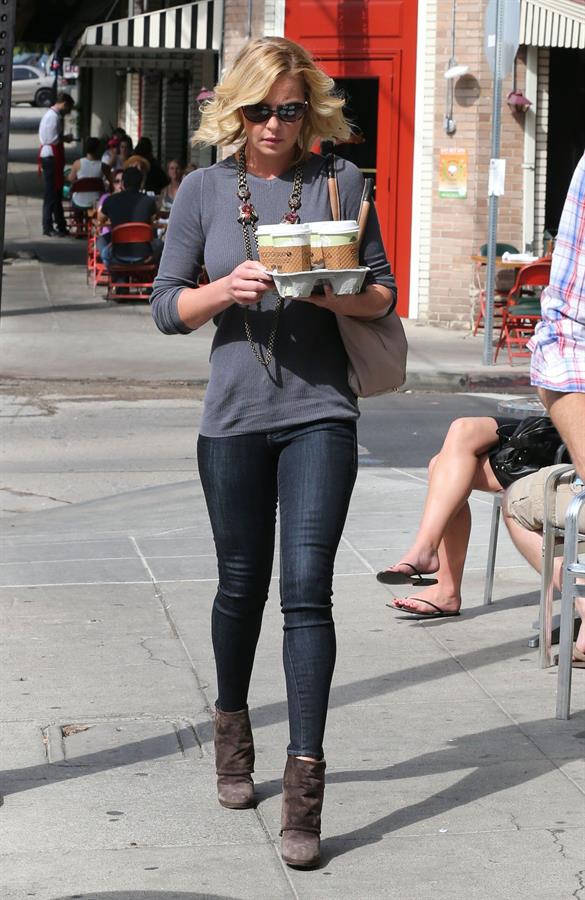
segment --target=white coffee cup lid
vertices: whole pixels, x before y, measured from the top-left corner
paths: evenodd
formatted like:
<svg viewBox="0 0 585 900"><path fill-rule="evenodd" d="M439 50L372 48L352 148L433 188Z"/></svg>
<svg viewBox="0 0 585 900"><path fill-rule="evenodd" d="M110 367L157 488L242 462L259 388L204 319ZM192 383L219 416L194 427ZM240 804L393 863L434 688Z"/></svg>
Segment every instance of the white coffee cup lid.
<svg viewBox="0 0 585 900"><path fill-rule="evenodd" d="M273 231L276 226L272 225L261 225L256 228L256 235L272 235Z"/></svg>
<svg viewBox="0 0 585 900"><path fill-rule="evenodd" d="M308 223L310 229L312 233L319 233L321 227L326 227L331 225L332 220L325 220L321 221L313 222Z"/></svg>
<svg viewBox="0 0 585 900"><path fill-rule="evenodd" d="M289 236L306 234L310 234L310 228L308 224L278 224L280 225L266 226L270 231L264 232L275 236ZM260 231L257 228L257 233Z"/></svg>
<svg viewBox="0 0 585 900"><path fill-rule="evenodd" d="M355 231L358 227L357 221L353 220L343 220L339 221L334 221L314 224L319 224L319 232L330 234L341 234Z"/></svg>

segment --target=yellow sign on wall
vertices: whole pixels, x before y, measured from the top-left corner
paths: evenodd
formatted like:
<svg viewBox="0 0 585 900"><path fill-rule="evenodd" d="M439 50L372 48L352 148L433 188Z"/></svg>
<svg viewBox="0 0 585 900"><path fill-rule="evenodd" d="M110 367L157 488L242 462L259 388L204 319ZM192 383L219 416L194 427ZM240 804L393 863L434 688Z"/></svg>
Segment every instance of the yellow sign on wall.
<svg viewBox="0 0 585 900"><path fill-rule="evenodd" d="M462 199L467 198L467 149L444 150L440 150L439 163L439 197Z"/></svg>

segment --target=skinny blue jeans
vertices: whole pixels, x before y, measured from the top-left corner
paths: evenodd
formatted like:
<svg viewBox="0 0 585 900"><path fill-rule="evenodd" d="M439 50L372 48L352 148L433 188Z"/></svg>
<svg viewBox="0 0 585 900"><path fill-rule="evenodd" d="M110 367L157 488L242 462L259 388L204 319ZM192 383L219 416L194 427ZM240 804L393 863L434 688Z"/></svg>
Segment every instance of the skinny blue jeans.
<svg viewBox="0 0 585 900"><path fill-rule="evenodd" d="M332 583L334 560L343 529L357 471L356 422L343 420L324 420L271 432L217 438L200 436L198 442L198 465L216 546L219 582L212 612L212 637L218 680L218 707L226 712L246 708L255 653L272 571L277 503L280 517L280 595L283 618L283 659L287 691L290 737L288 754L322 759L328 701L336 654L336 643L332 609Z"/></svg>

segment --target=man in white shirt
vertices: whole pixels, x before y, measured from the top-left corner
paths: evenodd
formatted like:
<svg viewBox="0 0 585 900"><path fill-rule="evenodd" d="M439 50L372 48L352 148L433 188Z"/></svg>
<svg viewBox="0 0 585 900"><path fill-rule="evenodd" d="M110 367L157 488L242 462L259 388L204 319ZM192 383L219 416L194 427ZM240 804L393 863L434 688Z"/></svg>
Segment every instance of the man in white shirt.
<svg viewBox="0 0 585 900"><path fill-rule="evenodd" d="M70 143L74 137L70 134L64 134L64 116L70 113L74 106L74 99L67 93L58 93L55 102L42 117L39 127L39 140L41 145L38 159L40 171L42 169L44 193L42 221L43 234L47 236L67 236L67 230L62 207L62 198L64 158L64 142Z"/></svg>

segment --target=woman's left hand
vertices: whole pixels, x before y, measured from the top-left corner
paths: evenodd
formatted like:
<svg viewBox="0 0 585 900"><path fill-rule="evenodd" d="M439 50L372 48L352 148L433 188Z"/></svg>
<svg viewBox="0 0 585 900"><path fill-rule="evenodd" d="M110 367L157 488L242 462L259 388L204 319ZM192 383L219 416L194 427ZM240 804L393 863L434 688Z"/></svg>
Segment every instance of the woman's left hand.
<svg viewBox="0 0 585 900"><path fill-rule="evenodd" d="M308 297L298 299L303 301L328 310L341 315L355 315L356 301L359 295L352 294L336 295L333 291L330 285L324 283L323 288L324 293L318 293L312 294Z"/></svg>
<svg viewBox="0 0 585 900"><path fill-rule="evenodd" d="M359 294L350 294L336 295L329 284L323 284L324 294L312 294L306 298L298 298L297 302L307 302L340 315L368 318L377 318L386 311L393 299L390 290L380 285L371 285L363 292Z"/></svg>

